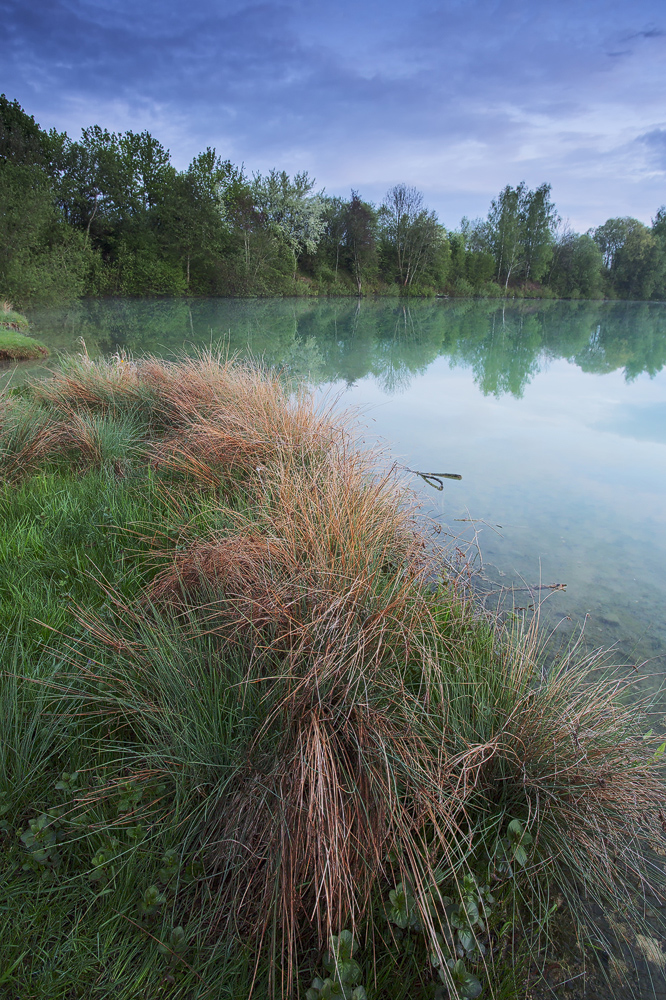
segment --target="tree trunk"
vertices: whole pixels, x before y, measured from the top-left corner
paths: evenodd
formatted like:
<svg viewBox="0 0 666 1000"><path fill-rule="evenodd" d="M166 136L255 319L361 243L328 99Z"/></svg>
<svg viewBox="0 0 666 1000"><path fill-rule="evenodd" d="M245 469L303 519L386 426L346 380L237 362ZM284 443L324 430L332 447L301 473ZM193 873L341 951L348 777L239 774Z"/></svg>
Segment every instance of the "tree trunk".
<svg viewBox="0 0 666 1000"><path fill-rule="evenodd" d="M94 208L87 225L86 232L86 239L89 240L90 230L92 222L94 219L97 212L98 205L97 196L95 196Z"/></svg>

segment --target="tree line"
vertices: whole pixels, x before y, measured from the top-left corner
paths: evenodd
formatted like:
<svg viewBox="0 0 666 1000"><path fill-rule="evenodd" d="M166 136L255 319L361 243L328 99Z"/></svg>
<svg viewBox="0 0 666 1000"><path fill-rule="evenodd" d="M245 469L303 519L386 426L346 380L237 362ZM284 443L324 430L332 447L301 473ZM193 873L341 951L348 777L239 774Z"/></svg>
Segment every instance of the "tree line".
<svg viewBox="0 0 666 1000"><path fill-rule="evenodd" d="M305 171L292 176L278 170L250 175L209 147L180 172L173 165L168 151L149 131L113 133L97 125L83 129L78 141L56 130L43 130L18 103L0 95L0 294L19 304L98 295L420 295L666 299L666 208L660 208L650 227L633 218L615 218L584 234L574 232L557 214L548 183L531 190L523 183L506 187L492 202L486 219L463 219L457 230L446 230L415 188L400 183L390 189L379 206L365 200L353 189L347 199L320 192Z"/></svg>

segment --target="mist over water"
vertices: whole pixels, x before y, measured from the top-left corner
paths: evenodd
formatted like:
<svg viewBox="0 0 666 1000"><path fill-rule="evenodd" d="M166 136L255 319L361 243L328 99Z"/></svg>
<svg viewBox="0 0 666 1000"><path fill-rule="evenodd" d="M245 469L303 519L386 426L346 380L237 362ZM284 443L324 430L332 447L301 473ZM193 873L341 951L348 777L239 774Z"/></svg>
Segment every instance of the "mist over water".
<svg viewBox="0 0 666 1000"><path fill-rule="evenodd" d="M641 672L661 674L666 667L666 304L642 303L440 301L264 300L114 300L80 301L71 307L31 312L32 331L55 352L79 351L82 337L91 356L118 350L163 354L212 345L264 359L341 396L339 406L361 406L368 439L388 442L399 461L412 469L461 473L462 482L447 482L441 494L415 479L428 509L451 535L469 537L472 524L478 528L485 590L529 587L503 595L521 607L531 605L536 585L566 584L566 590L543 591L542 624L563 637L584 622L587 646L616 645L615 660L643 664ZM38 369L25 365L11 376L16 382Z"/></svg>

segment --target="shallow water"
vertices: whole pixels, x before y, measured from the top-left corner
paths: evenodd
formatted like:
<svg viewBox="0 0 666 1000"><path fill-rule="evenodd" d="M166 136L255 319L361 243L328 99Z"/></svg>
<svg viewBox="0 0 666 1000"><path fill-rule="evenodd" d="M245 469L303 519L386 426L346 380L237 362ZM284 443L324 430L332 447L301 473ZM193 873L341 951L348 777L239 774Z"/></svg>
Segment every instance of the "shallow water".
<svg viewBox="0 0 666 1000"><path fill-rule="evenodd" d="M575 625L584 624L587 647L615 645L615 657L659 678L666 665L666 304L525 302L513 305L474 301L416 301L407 307L394 300L370 301L240 300L112 300L82 302L67 308L35 311L29 315L34 333L56 351L79 350L82 336L91 355L119 349L163 354L223 342L230 350L256 355L341 393L340 403L362 407L369 436L388 440L401 462L412 469L460 473L463 481L447 482L441 494L415 480L432 512L450 533L468 538L473 524L479 532L486 590L515 587L528 589L504 591L502 598L523 607L548 594L541 611L543 627L565 638ZM12 377L20 380L36 370L35 364L19 367ZM566 590L534 590L539 585L566 584Z"/></svg>

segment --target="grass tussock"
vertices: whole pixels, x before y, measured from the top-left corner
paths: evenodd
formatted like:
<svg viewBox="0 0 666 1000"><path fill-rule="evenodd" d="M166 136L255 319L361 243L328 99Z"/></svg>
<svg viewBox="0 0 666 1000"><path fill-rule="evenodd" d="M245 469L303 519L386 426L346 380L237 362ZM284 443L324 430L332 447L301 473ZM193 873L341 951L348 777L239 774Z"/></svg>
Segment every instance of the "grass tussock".
<svg viewBox="0 0 666 1000"><path fill-rule="evenodd" d="M43 468L97 484L85 494L68 485L59 491L57 525L77 523L69 575L90 580L88 598L72 601L69 627L58 617L47 655L39 645L25 661L35 687L17 682L16 660L5 676L31 725L32 741L5 773L6 788L24 787L16 824L30 816L28 801L38 800L44 827L69 846L61 883L68 893L92 875L105 880L103 927L116 927L109 953L129 955L111 912L121 913L167 947L169 980L177 996L297 996L313 981L312 995L325 997L321 962L346 996L362 984L373 998L496 995L527 995L527 976L544 970L556 921L566 920L580 946L624 955L619 925L645 935L647 910L664 897L663 747L649 732L631 686L574 650L558 665L544 669L536 622L503 629L454 592L436 584L446 557L426 542L414 496L392 468L354 447L347 428L307 395L257 367L205 355L181 362L78 359L67 363L27 398L4 397L0 420L0 466L7 481L8 566L35 527L18 512L38 507L10 499L45 482ZM87 776L65 813L52 810L40 791L52 764ZM23 838L35 867L60 883L53 845L35 852L35 822ZM148 843L178 854L178 883L171 878L174 860L154 871ZM30 545L44 565L47 539L36 534ZM82 499L106 527L98 539ZM343 940L363 961L340 957ZM12 601L28 585L12 576ZM124 977L109 959L102 976ZM29 715L30 689L42 707Z"/></svg>
<svg viewBox="0 0 666 1000"><path fill-rule="evenodd" d="M27 401L12 395L6 389L0 392L0 475L9 480L14 480L34 472L39 466L45 455L45 443L54 424L53 420L32 401Z"/></svg>
<svg viewBox="0 0 666 1000"><path fill-rule="evenodd" d="M293 461L264 470L246 492L244 510L225 509L226 530L208 539L199 539L176 554L156 576L148 594L153 602L184 600L189 604L207 595L212 597L209 615L211 625L227 636L237 630L257 643L259 636L294 650L319 648L333 643L338 630L346 628L357 635L366 663L370 662L368 634L375 628L402 630L406 647L419 585L433 569L417 527L414 498L392 471L376 479L370 476L365 457L342 450L308 466Z"/></svg>
<svg viewBox="0 0 666 1000"><path fill-rule="evenodd" d="M34 398L69 424L75 439L81 415L97 414L115 420L121 417L145 424L146 455L155 468L178 473L210 485L219 484L222 479L238 471L246 473L288 458L302 462L325 453L342 430L327 408L317 407L309 393L287 386L278 373L261 370L259 366L203 352L196 357L173 362L149 358L134 361L121 355L93 362L85 354L63 363L50 378L34 386Z"/></svg>

